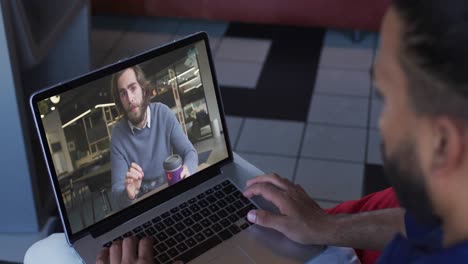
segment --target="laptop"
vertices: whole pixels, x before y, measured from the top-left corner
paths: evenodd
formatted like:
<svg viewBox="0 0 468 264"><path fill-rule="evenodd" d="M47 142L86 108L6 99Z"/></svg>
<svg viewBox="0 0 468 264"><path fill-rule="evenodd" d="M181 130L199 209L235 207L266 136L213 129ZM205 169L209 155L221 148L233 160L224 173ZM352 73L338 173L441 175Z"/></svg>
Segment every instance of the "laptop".
<svg viewBox="0 0 468 264"><path fill-rule="evenodd" d="M177 259L187 263L303 263L321 252L322 247L298 245L277 232L253 225L246 220L246 213L253 208L266 207L275 211L266 201L245 199L242 194L246 181L262 172L232 152L220 93L206 33L200 32L169 44L123 60L80 77L37 92L31 96L30 103L67 241L85 263L94 263L97 255L103 247L110 247L113 242L131 236L142 238L150 235L154 241L154 263L171 263Z"/></svg>

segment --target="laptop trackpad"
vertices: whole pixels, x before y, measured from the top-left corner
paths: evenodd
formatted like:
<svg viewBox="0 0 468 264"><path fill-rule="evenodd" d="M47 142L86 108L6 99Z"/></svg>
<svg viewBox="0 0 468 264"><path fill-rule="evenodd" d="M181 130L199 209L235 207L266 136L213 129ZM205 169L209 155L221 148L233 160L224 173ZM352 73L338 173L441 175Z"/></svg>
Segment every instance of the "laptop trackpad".
<svg viewBox="0 0 468 264"><path fill-rule="evenodd" d="M255 263L255 262L251 260L247 254L240 248L238 246L234 246L228 251L227 255L223 254L219 255L207 263L212 264L217 264L221 263L226 264L235 264L244 263L248 264L251 263Z"/></svg>

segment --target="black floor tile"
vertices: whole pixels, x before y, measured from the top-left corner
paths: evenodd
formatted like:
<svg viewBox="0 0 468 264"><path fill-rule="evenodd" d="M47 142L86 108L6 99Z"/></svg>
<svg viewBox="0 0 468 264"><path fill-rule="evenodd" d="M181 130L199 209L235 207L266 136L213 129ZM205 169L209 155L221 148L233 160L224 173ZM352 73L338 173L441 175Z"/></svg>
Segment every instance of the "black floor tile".
<svg viewBox="0 0 468 264"><path fill-rule="evenodd" d="M390 185L384 173L384 171L383 166L379 165L367 164L365 166L364 180L363 195L364 196L368 194L380 191L390 187Z"/></svg>
<svg viewBox="0 0 468 264"><path fill-rule="evenodd" d="M240 87L221 87L226 114L233 115L251 117L289 120L306 122L306 121L315 81L325 30L316 28L246 24L236 23L231 23L227 31L226 36L230 37L272 39L271 47L257 85L256 89L247 89Z"/></svg>

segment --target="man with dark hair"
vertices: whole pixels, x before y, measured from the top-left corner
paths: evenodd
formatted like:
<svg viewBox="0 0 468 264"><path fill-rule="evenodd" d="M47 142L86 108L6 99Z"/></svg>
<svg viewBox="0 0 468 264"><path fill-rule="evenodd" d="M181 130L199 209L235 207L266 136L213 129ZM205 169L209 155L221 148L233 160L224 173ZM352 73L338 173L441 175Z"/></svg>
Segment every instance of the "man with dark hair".
<svg viewBox="0 0 468 264"><path fill-rule="evenodd" d="M314 201L309 198L301 187L275 175L261 176L250 181L244 194L248 197L260 195L276 204L281 211L280 215L260 210L250 211L247 218L254 223L275 229L283 233L291 239L304 244L327 244L366 249L385 249L379 260L380 263L466 263L468 258L468 186L468 48L468 5L465 0L396 0L385 16L381 32L381 47L374 71L376 84L385 104L379 123L384 145L382 149L385 170L402 208L386 209L356 214L342 215L327 215Z"/></svg>
<svg viewBox="0 0 468 264"><path fill-rule="evenodd" d="M111 85L111 91L112 97L116 105L118 112L125 117L126 111L121 100L121 92L118 86L118 82L121 76L129 69L133 70L135 76L136 82L141 88L143 92L143 98L142 102L147 105L149 105L151 96L151 87L150 83L146 78L140 66L136 65L124 70L117 73L112 76ZM143 120L133 120L136 122L140 122ZM139 115L141 119L144 115Z"/></svg>
<svg viewBox="0 0 468 264"><path fill-rule="evenodd" d="M112 187L123 206L127 205L139 195L156 188L167 182L163 166L164 160L174 153L182 157L184 166L180 177L184 178L196 172L198 164L198 156L195 149L184 133L174 114L166 105L159 103L150 103L150 86L139 66L134 66L114 74L112 81L112 94L119 113L123 115L123 119L113 128L111 142Z"/></svg>
<svg viewBox="0 0 468 264"><path fill-rule="evenodd" d="M386 173L402 208L390 208L351 214L330 214L319 207L300 186L276 175L267 175L256 177L248 182L244 195L248 198L259 195L272 202L279 208L280 214L255 209L248 213L249 221L278 231L298 243L335 245L363 249L384 250L378 263L468 263L468 148L468 47L468 5L465 0L395 0L385 16L381 31L381 47L374 69L376 86L385 103L379 125L384 144L382 148ZM359 206L370 202L376 204L376 197L392 199L393 192L387 189L383 195L374 195L352 203ZM111 258L125 252L135 252L135 246L124 246L111 252ZM326 175L311 175L311 177L326 177ZM350 211L361 211L354 208Z"/></svg>

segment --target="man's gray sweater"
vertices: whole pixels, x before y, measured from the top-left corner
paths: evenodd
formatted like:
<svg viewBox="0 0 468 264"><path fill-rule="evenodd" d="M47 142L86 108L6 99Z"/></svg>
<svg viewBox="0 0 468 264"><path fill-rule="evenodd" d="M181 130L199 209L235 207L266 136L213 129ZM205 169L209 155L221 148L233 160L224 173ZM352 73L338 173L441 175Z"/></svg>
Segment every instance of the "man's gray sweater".
<svg viewBox="0 0 468 264"><path fill-rule="evenodd" d="M112 184L112 189L115 196L122 206L128 205L129 202L125 186L125 180L128 169L132 162L136 163L143 169L144 175L142 186L149 186L153 189L167 182L163 166L164 160L172 154L177 154L181 156L191 175L197 171L198 161L198 157L197 152L183 131L173 112L166 105L159 103L150 103L151 124L140 130L136 129L132 131L126 119L122 119L113 129L111 142Z"/></svg>

